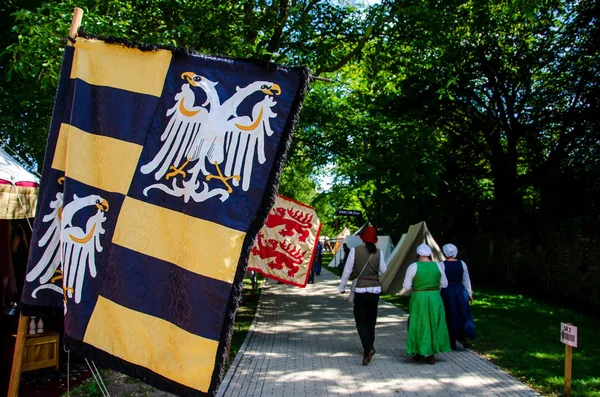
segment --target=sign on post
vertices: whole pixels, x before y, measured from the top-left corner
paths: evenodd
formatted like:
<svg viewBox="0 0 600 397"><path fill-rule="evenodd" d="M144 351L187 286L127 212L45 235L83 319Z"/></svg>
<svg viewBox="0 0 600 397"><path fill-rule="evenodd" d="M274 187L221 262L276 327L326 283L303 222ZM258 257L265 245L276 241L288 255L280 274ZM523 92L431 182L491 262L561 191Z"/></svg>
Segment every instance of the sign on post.
<svg viewBox="0 0 600 397"><path fill-rule="evenodd" d="M569 397L571 396L572 368L572 347L577 347L577 327L574 326L568 323L561 323L561 329L560 338L561 342L565 344L565 395Z"/></svg>
<svg viewBox="0 0 600 397"><path fill-rule="evenodd" d="M577 347L577 327L570 324L561 323L561 329L560 338L561 342L565 344L573 347Z"/></svg>
<svg viewBox="0 0 600 397"><path fill-rule="evenodd" d="M348 216L360 216L362 215L361 211L356 210L338 209L337 211L337 215Z"/></svg>

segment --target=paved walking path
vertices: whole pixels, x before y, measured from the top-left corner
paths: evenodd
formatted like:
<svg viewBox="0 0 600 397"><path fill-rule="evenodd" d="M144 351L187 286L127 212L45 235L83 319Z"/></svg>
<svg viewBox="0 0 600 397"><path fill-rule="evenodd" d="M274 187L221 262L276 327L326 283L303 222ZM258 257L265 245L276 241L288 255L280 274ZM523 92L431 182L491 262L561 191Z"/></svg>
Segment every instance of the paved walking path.
<svg viewBox="0 0 600 397"><path fill-rule="evenodd" d="M377 352L369 366L362 366L362 350L356 329L350 304L337 293L338 277L325 270L320 276L316 276L316 283L303 289L270 283L263 291L260 306L253 328L228 372L219 390L219 397L350 396L540 396L536 392L469 350L460 350L436 355L436 365L414 362L405 355L407 313L381 300L375 342Z"/></svg>

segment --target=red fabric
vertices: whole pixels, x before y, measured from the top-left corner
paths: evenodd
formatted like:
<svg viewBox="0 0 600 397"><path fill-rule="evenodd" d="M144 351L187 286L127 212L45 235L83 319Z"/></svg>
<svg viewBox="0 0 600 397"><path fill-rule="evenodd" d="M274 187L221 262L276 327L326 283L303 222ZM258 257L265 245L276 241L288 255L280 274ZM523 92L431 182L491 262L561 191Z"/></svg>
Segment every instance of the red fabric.
<svg viewBox="0 0 600 397"><path fill-rule="evenodd" d="M34 182L28 182L24 181L22 182L18 182L15 184L16 186L27 187L39 187L39 184Z"/></svg>
<svg viewBox="0 0 600 397"><path fill-rule="evenodd" d="M367 226L363 231L360 236L360 237L362 241L375 244L378 240L376 228L372 226Z"/></svg>
<svg viewBox="0 0 600 397"><path fill-rule="evenodd" d="M252 270L260 273L267 277L283 283L304 288L308 281L315 254L320 232L322 226L314 209L300 202L277 195L275 203L272 208L263 227L258 234L250 255L248 263L248 270Z"/></svg>
<svg viewBox="0 0 600 397"><path fill-rule="evenodd" d="M34 182L23 181L21 182L16 182L15 184L16 186L27 187L39 187L39 184ZM11 185L13 184L9 181L2 179L0 179L0 184L6 184Z"/></svg>

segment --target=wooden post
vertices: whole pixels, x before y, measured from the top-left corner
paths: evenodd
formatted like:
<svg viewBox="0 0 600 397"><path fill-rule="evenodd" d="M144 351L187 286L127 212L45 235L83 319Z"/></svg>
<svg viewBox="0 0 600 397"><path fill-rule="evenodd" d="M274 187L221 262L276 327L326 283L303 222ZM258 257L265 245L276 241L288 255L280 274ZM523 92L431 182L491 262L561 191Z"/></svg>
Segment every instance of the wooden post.
<svg viewBox="0 0 600 397"><path fill-rule="evenodd" d="M21 314L19 316L19 322L17 331L15 347L13 355L13 359L9 384L8 397L17 397L18 394L21 372L25 342L27 334L29 321L29 317ZM78 29L80 27L83 15L83 9L76 7L74 10L72 21L70 28L69 35L72 38L76 38ZM74 46L69 40L67 45Z"/></svg>
<svg viewBox="0 0 600 397"><path fill-rule="evenodd" d="M69 37L70 37L74 39L77 37L77 32L81 24L82 19L83 15L83 10L80 8L76 7L74 10L72 21L69 33ZM68 46L73 46L73 42L72 44L71 41L68 41Z"/></svg>
<svg viewBox="0 0 600 397"><path fill-rule="evenodd" d="M23 355L23 351L28 329L29 317L20 314L19 319L12 365L9 386L8 397L17 397L19 388Z"/></svg>
<svg viewBox="0 0 600 397"><path fill-rule="evenodd" d="M565 344L565 395L569 397L571 396L572 369L572 346Z"/></svg>

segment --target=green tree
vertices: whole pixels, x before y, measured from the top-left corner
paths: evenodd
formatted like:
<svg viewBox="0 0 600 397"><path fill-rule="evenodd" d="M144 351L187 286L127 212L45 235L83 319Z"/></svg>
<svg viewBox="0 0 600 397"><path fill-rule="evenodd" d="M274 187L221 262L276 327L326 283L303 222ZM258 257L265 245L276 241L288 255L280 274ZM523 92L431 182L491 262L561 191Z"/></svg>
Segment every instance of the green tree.
<svg viewBox="0 0 600 397"><path fill-rule="evenodd" d="M80 6L85 12L82 25L89 33L105 36L117 36L144 42L166 44L190 48L206 54L260 58L286 64L301 64L321 73L336 71L355 58L373 32L373 26L383 14L381 6L364 9L353 4L324 1L257 1L167 0L122 0L107 2L94 0L30 1L7 1L0 9L0 21L2 26L4 50L0 55L2 87L0 99L0 135L19 151L31 153L31 160L39 164L42 160L62 53L74 6Z"/></svg>
<svg viewBox="0 0 600 397"><path fill-rule="evenodd" d="M401 115L394 114L395 105L389 95L388 79L381 76L372 76L364 63L348 65L340 71L337 84L320 86L311 93L311 100L304 111L300 130L295 139L311 151L310 157L321 167L327 167L336 178L338 189L344 189L357 199L357 207L340 207L362 210L368 220L386 234L400 237L409 224L419 220L419 203L426 197L435 196L442 164L437 158L441 138L438 129L416 123L413 115L409 113ZM330 200L346 196L338 191L330 196ZM365 49L367 53L375 50L368 45Z"/></svg>
<svg viewBox="0 0 600 397"><path fill-rule="evenodd" d="M558 186L573 186L570 180L579 170L585 174L594 163L593 156L598 151L598 127L593 114L597 109L599 74L597 7L592 1L513 2L509 1L466 1L462 0L413 5L398 15L372 47L366 68L370 76L384 75L393 77L393 89L383 89L379 110L400 120L406 117L441 134L440 142L445 184L440 185L444 200L449 199L449 207L437 209L455 218L462 212L451 197L459 197L472 205L471 217L485 222L483 227L510 229L528 208L534 210L563 206L567 196L555 193ZM491 217L485 208L491 206ZM446 205L440 200L437 207Z"/></svg>

